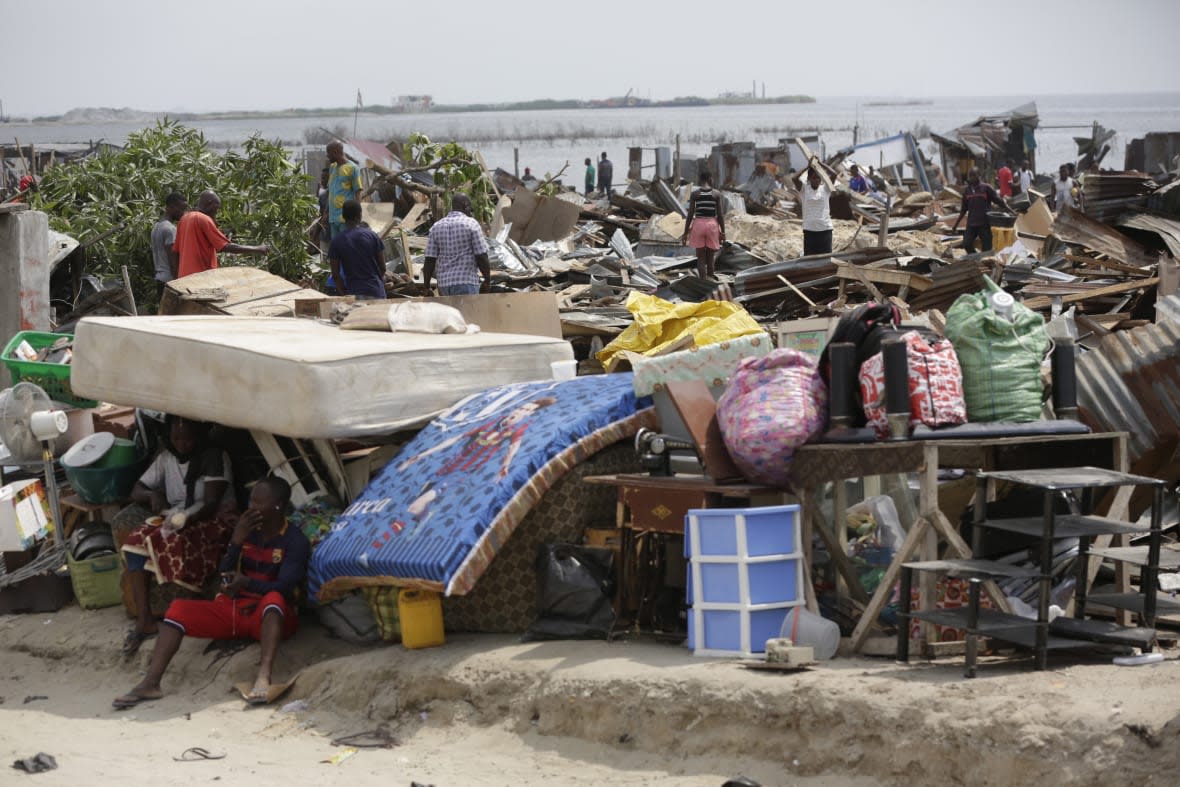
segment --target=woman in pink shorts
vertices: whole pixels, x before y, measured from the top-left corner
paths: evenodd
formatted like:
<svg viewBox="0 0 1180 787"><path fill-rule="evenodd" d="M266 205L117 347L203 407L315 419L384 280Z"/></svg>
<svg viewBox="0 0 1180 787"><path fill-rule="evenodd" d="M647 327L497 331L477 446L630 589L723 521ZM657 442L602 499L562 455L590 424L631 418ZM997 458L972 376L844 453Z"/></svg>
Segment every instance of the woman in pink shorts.
<svg viewBox="0 0 1180 787"><path fill-rule="evenodd" d="M716 253L725 240L724 213L721 194L712 188L712 178L709 172L701 172L699 179L699 187L691 193L682 243L686 242L696 250L698 276L702 278L715 278L714 263Z"/></svg>

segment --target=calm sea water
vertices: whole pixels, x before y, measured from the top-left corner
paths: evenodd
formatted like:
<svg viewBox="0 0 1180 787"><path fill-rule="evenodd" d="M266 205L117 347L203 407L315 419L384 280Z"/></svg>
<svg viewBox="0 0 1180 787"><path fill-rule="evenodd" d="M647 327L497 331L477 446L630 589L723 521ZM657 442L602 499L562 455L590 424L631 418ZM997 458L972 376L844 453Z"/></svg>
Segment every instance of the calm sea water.
<svg viewBox="0 0 1180 787"><path fill-rule="evenodd" d="M1075 135L1089 137L1093 121L1118 132L1104 166L1122 168L1126 142L1150 131L1180 131L1180 92L1159 94L978 97L936 98L917 105L869 105L873 102L905 99L837 97L802 105L683 108L646 108L385 116L361 115L357 123L357 136L386 140L421 131L435 139L456 139L482 151L490 166L512 170L514 147L520 149L520 167L529 166L538 174L557 172L568 161L567 182L580 182L584 158L606 151L622 175L629 146L672 145L678 133L684 155L704 155L715 142L751 140L766 146L799 130L821 129L828 154L852 143L855 125L861 142L907 131L947 131L983 115L1005 111L1029 101L1036 101L1042 126L1037 132L1039 172L1054 172L1059 164L1076 159ZM353 116L337 117L191 121L211 142L234 147L254 132L283 142L293 149L304 145L304 131L310 128L342 126L352 132ZM79 142L101 139L119 143L144 123L62 124L9 123L0 127L2 138L19 137L22 143ZM928 139L921 144L929 153L936 149Z"/></svg>

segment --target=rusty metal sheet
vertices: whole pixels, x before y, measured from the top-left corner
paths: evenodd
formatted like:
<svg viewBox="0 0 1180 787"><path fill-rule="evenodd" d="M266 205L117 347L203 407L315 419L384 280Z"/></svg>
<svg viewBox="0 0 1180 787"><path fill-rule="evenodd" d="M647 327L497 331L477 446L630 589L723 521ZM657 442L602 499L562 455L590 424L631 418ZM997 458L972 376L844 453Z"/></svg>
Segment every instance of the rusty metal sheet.
<svg viewBox="0 0 1180 787"><path fill-rule="evenodd" d="M1085 353L1077 362L1078 402L1081 420L1096 431L1126 431L1129 435L1130 458L1133 466L1150 456L1165 460L1180 438L1180 323L1165 321L1158 324L1113 333L1103 339L1097 349Z"/></svg>
<svg viewBox="0 0 1180 787"><path fill-rule="evenodd" d="M1155 233L1161 237L1174 258L1180 259L1180 221L1144 214L1137 214L1118 223L1121 226Z"/></svg>
<svg viewBox="0 0 1180 787"><path fill-rule="evenodd" d="M909 299L910 310L916 313L936 309L945 312L960 295L982 291L986 287L980 264L973 260L961 260L935 270L931 276L931 286L923 292Z"/></svg>
<svg viewBox="0 0 1180 787"><path fill-rule="evenodd" d="M1084 246L1092 250L1106 255L1119 262L1143 268L1151 267L1159 260L1136 241L1112 228L1090 218L1080 211L1066 206L1057 216L1051 228L1051 234L1063 241Z"/></svg>

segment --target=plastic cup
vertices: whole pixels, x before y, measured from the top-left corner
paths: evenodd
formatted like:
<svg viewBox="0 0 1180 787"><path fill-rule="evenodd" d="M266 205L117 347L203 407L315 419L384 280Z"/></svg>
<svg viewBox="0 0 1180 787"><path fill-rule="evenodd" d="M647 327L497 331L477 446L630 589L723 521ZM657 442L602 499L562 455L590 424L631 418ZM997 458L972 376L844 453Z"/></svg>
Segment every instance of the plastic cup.
<svg viewBox="0 0 1180 787"><path fill-rule="evenodd" d="M551 362L551 366L552 378L557 381L573 380L577 374L577 366L578 362L575 360L563 360Z"/></svg>

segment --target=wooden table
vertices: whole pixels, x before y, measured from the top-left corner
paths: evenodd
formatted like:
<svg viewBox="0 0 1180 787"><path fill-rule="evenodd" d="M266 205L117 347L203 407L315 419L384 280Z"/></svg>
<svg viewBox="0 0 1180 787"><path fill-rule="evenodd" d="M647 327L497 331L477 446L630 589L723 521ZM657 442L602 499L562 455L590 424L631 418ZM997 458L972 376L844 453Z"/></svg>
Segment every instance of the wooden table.
<svg viewBox="0 0 1180 787"><path fill-rule="evenodd" d="M623 616L641 607L628 593L636 532L683 536L687 512L691 509L749 507L754 497L783 494L784 490L754 484L719 484L707 477L697 475L655 476L639 474L602 475L583 478L586 483L617 486L616 526L621 530L622 540L618 570L617 611ZM645 579L642 565L636 567L636 578L641 582Z"/></svg>
<svg viewBox="0 0 1180 787"><path fill-rule="evenodd" d="M867 605L851 636L853 650L859 652L880 612L889 599L904 562L918 549L922 560L937 560L940 542L945 542L957 558L971 558L971 550L938 506L938 469L1011 470L1091 465L1126 472L1128 468L1127 435L1121 432L1073 435L1039 435L1018 437L885 442L865 444L809 444L796 451L792 464L792 481L800 494L803 546L807 566L811 565L812 533L818 534L824 542L850 594ZM919 502L916 519L908 526L906 536L872 597L868 599L846 554L846 528L842 525L847 502L843 481L879 475L919 472ZM834 482L834 522L830 528L817 506L821 485ZM1130 499L1131 487L1120 488L1108 515L1125 519ZM935 593L935 577L923 577L920 588L920 608L932 606ZM1001 611L1010 611L1005 598L993 581L984 586ZM923 624L927 641L931 642L932 624ZM1098 567L1096 562L1088 570L1091 583ZM1095 542L1096 549L1111 545L1107 543Z"/></svg>

